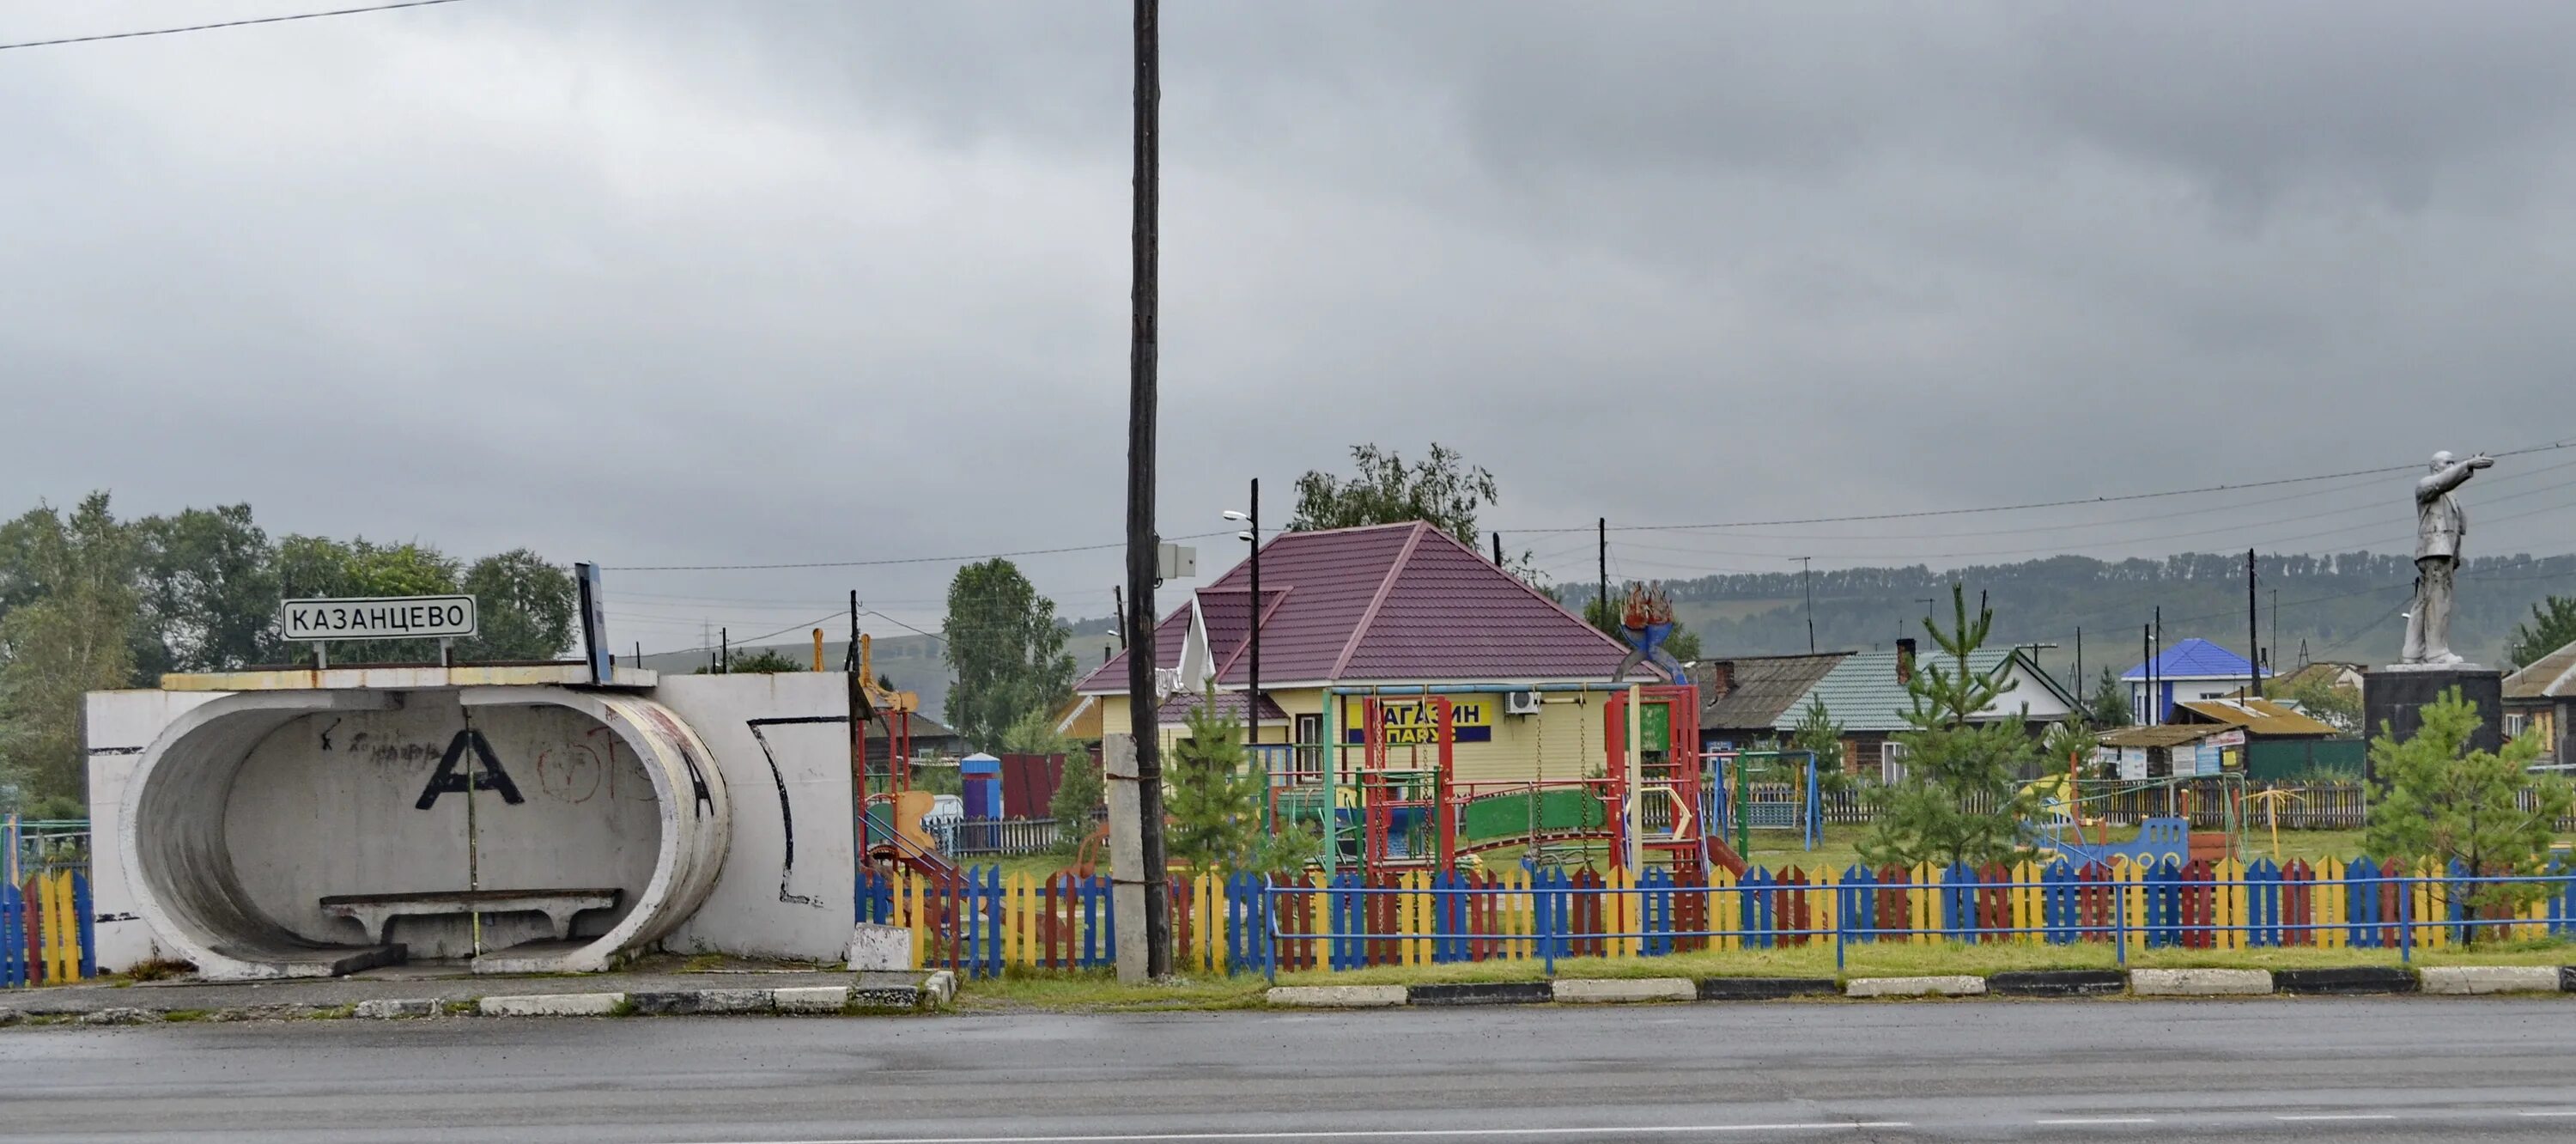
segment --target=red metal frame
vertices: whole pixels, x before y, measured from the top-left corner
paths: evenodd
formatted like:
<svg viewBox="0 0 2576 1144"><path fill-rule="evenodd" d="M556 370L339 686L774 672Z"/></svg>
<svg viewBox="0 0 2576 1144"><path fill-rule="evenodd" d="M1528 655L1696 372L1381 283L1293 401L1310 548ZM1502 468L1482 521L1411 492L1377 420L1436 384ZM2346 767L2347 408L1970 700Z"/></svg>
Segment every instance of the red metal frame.
<svg viewBox="0 0 2576 1144"><path fill-rule="evenodd" d="M1705 844L1707 816L1701 797L1702 776L1699 745L1697 688L1692 685L1657 685L1634 688L1639 703L1666 706L1669 715L1663 762L1654 765L1662 774L1647 774L1645 765L1640 766L1641 782L1646 789L1667 789L1688 821L1688 829L1676 829L1671 836L1643 841L1640 848L1664 851L1701 869L1709 858ZM1627 849L1627 816L1619 811L1627 805L1625 732L1630 690L1614 691L1604 706L1606 769L1612 835L1611 861L1615 869L1624 867Z"/></svg>
<svg viewBox="0 0 2576 1144"><path fill-rule="evenodd" d="M1373 696L1363 700L1363 757L1358 786L1363 822L1362 870L1371 876L1383 870L1431 865L1440 870L1454 869L1457 856L1457 812L1449 795L1454 763L1454 714L1452 702L1444 696L1429 696L1412 702L1427 703L1435 714L1435 758L1428 800L1416 793L1400 798L1395 783L1387 777L1390 771L1384 721L1385 701ZM1399 859L1390 855L1394 811L1405 808L1427 808L1431 811L1435 851L1430 862L1420 855ZM1403 773L1420 775L1420 767L1408 767Z"/></svg>

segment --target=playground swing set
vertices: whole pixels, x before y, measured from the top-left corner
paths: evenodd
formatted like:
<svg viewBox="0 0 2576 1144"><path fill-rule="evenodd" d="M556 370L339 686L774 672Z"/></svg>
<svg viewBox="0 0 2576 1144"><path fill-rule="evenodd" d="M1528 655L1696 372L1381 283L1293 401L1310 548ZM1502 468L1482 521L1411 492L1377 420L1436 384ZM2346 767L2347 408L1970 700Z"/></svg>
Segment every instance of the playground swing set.
<svg viewBox="0 0 2576 1144"><path fill-rule="evenodd" d="M1365 875L1481 867L1483 853L1518 847L1527 866L1558 865L1601 846L1613 869L1637 869L1658 855L1681 876L1700 877L1712 864L1741 873L1739 850L1711 831L1716 787L1697 744L1697 688L1681 685L1528 685L1428 684L1393 692L1378 688L1333 689L1326 702L1359 715L1356 733L1316 747L1324 754L1318 771L1296 770L1293 751L1271 754L1270 828L1319 836L1318 866L1332 871L1357 870ZM1529 693L1538 710L1530 778L1461 782L1454 695ZM1599 768L1552 776L1545 707L1552 704L1588 705L1601 703L1604 736Z"/></svg>

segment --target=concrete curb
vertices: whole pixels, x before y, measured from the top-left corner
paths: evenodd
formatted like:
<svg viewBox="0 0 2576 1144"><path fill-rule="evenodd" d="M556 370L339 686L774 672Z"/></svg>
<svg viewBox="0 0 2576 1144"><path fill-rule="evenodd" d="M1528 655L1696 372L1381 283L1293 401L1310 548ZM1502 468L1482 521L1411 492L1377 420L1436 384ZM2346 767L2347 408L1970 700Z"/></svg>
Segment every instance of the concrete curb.
<svg viewBox="0 0 2576 1144"><path fill-rule="evenodd" d="M625 993L570 993L483 997L478 1004L478 1011L485 1016L607 1016L617 1013L627 1000Z"/></svg>
<svg viewBox="0 0 2576 1144"><path fill-rule="evenodd" d="M929 999L929 1004L934 1007L946 1007L953 1003L957 990L957 979L953 971L941 970L929 974L921 986L922 994Z"/></svg>
<svg viewBox="0 0 2576 1144"><path fill-rule="evenodd" d="M846 986L780 988L772 991L775 1010L781 1013L816 1014L839 1014L846 1008L852 991Z"/></svg>
<svg viewBox="0 0 2576 1144"><path fill-rule="evenodd" d="M2539 966L2460 966L2456 967L2429 967L2420 971L2421 991L2428 994L2447 995L2477 995L2519 992L2565 992L2565 970L2559 967Z"/></svg>
<svg viewBox="0 0 2576 1144"><path fill-rule="evenodd" d="M773 991L764 989L717 989L711 990L636 992L625 994L633 1013L643 1015L744 1014L770 1011L774 1004Z"/></svg>
<svg viewBox="0 0 2576 1144"><path fill-rule="evenodd" d="M2130 971L2130 990L2138 996L2167 996L2190 997L2266 995L2273 992L2272 974L2262 970L2226 969L2142 969Z"/></svg>
<svg viewBox="0 0 2576 1144"><path fill-rule="evenodd" d="M1407 987L1407 1002L1415 1006L1461 1006L1547 1003L1555 998L1552 984L1544 981L1418 985Z"/></svg>
<svg viewBox="0 0 2576 1144"><path fill-rule="evenodd" d="M1356 985L1352 986L1281 986L1268 988L1266 1000L1274 1006L1309 1008L1369 1008L1402 1006L1407 1003L1407 987L1399 985Z"/></svg>
<svg viewBox="0 0 2576 1144"><path fill-rule="evenodd" d="M1840 993L1837 982L1829 978L1716 977L1699 981L1697 996L1701 1001L1740 1001L1781 999L1803 996L1832 996Z"/></svg>
<svg viewBox="0 0 2576 1144"><path fill-rule="evenodd" d="M1638 978L1634 979L1558 979L1552 982L1553 1000L1562 1003L1624 1003L1698 1000L1698 986L1693 980L1682 978Z"/></svg>
<svg viewBox="0 0 2576 1144"><path fill-rule="evenodd" d="M1874 978L1855 978L1845 984L1845 995L1853 998L1935 996L1952 997L1976 996L1985 994L1988 988L1986 979L1967 975Z"/></svg>
<svg viewBox="0 0 2576 1144"><path fill-rule="evenodd" d="M2288 969L2273 971L2272 980L2275 992L2302 995L2353 995L2410 993L2418 991L2419 982L2411 969L2392 967L2343 967L2338 968Z"/></svg>
<svg viewBox="0 0 2576 1144"><path fill-rule="evenodd" d="M1995 974L1987 979L1988 991L1999 996L2052 997L2111 995L2125 992L2129 985L2128 974L2115 970L2068 970L2064 971L2008 971Z"/></svg>
<svg viewBox="0 0 2576 1144"><path fill-rule="evenodd" d="M441 1014L442 1006L437 999L379 999L359 1002L354 1007L352 1016L364 1019L395 1019L432 1017Z"/></svg>

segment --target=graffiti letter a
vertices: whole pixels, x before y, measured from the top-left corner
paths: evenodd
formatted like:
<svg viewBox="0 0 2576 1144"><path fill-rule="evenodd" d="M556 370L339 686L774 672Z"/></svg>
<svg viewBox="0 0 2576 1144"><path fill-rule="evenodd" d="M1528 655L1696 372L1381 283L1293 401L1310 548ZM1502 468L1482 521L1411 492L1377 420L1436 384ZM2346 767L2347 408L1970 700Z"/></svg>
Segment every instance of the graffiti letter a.
<svg viewBox="0 0 2576 1144"><path fill-rule="evenodd" d="M445 750L439 765L416 802L416 809L431 809L440 796L446 793L465 793L469 791L468 776L457 767L469 747L476 758L477 771L472 778L472 787L498 792L506 803L515 805L524 802L523 796L503 769L493 749L479 730L468 728L457 732Z"/></svg>

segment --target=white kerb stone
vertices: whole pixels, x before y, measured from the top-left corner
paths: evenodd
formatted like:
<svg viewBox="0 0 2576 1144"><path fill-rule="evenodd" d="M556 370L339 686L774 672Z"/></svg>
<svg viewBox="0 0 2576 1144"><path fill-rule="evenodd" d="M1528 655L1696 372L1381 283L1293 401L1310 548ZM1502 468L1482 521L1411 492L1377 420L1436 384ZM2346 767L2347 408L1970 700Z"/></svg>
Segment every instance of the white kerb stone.
<svg viewBox="0 0 2576 1144"><path fill-rule="evenodd" d="M1697 1000L1697 987L1693 981L1682 978L1639 978L1635 979L1558 979L1551 984L1554 1000L1563 1003L1604 1003L1682 1001Z"/></svg>
<svg viewBox="0 0 2576 1144"><path fill-rule="evenodd" d="M2555 966L2455 966L2424 968L2420 973L2422 991L2429 994L2465 995L2519 992L2557 992L2561 990L2560 971Z"/></svg>
<svg viewBox="0 0 2576 1144"><path fill-rule="evenodd" d="M783 1013L840 1013L847 1005L850 989L842 986L780 988L773 991L776 1010Z"/></svg>
<svg viewBox="0 0 2576 1144"><path fill-rule="evenodd" d="M1405 986L1396 985L1352 985L1348 986L1290 986L1269 988L1266 995L1269 1004L1290 1007L1355 1008L1403 1006L1407 999Z"/></svg>
<svg viewBox="0 0 2576 1144"><path fill-rule="evenodd" d="M1979 996L1987 993L1987 982L1981 977L1966 975L1941 975L1879 978L1857 978L1846 983L1845 994L1851 997Z"/></svg>
<svg viewBox="0 0 2576 1144"><path fill-rule="evenodd" d="M500 996L486 997L479 1002L479 1012L486 1016L604 1016L612 1014L624 1000L623 992Z"/></svg>
<svg viewBox="0 0 2576 1144"><path fill-rule="evenodd" d="M436 1016L442 1009L441 1003L435 999L374 999L356 1003L353 1015L359 1018L376 1019L414 1018Z"/></svg>
<svg viewBox="0 0 2576 1144"><path fill-rule="evenodd" d="M2130 985L2133 993L2141 996L2225 996L2269 994L2273 992L2273 982L2269 971L2244 969L2139 969L2130 972Z"/></svg>
<svg viewBox="0 0 2576 1144"><path fill-rule="evenodd" d="M954 1002L957 991L957 978L954 972L949 970L938 970L927 975L921 985L922 992L934 1007L946 1006Z"/></svg>
<svg viewBox="0 0 2576 1144"><path fill-rule="evenodd" d="M912 969L912 936L909 930L898 926L860 923L855 926L847 967L852 971L907 971Z"/></svg>

